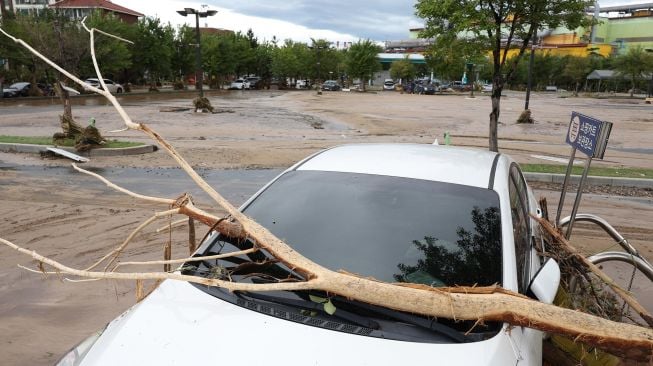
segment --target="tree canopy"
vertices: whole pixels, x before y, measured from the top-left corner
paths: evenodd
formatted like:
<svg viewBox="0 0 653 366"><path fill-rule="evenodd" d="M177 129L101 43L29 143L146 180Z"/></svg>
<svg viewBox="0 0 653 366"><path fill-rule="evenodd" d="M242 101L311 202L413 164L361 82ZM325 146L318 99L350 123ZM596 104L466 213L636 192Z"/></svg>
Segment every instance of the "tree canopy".
<svg viewBox="0 0 653 366"><path fill-rule="evenodd" d="M617 72L624 77L628 78L631 82L630 96L632 97L634 93L635 85L636 80L642 78L647 74L653 73L653 53L648 52L640 46L629 48L626 54L618 56L614 61L613 65Z"/></svg>
<svg viewBox="0 0 653 366"><path fill-rule="evenodd" d="M368 39L366 40L360 40L352 45L346 53L346 59L347 71L350 77L360 78L363 90L365 90L366 81L370 79L374 73L381 69L381 65L377 58L377 54L381 51L381 47Z"/></svg>
<svg viewBox="0 0 653 366"><path fill-rule="evenodd" d="M489 150L498 151L498 137L497 128L500 112L500 98L505 82L511 78L524 52L537 34L538 30L563 26L572 29L592 23L585 15L585 9L594 2L586 0L529 0L509 1L493 0L477 2L468 0L458 1L418 0L416 6L416 15L425 20L425 28L421 36L427 38L450 40L461 39L472 41L491 53L493 91L492 96L492 111L490 115ZM517 57L508 58L510 49L516 49Z"/></svg>

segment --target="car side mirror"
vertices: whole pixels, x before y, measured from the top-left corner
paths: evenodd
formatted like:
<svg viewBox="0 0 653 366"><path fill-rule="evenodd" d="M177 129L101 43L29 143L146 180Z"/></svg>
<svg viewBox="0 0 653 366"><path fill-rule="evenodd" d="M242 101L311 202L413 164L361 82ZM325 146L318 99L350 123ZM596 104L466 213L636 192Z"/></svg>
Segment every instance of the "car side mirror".
<svg viewBox="0 0 653 366"><path fill-rule="evenodd" d="M527 292L528 295L544 303L549 304L553 302L559 286L561 275L559 266L554 259L548 258L546 261L532 279Z"/></svg>

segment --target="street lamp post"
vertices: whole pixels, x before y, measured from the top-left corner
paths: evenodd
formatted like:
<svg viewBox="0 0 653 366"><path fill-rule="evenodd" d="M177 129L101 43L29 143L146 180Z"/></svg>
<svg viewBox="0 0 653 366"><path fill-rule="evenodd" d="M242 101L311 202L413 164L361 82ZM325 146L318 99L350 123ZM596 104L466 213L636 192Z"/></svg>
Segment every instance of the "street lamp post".
<svg viewBox="0 0 653 366"><path fill-rule="evenodd" d="M525 105L524 109L527 110L529 109L529 105L530 95L532 84L532 70L534 62L535 51L536 47L535 43L535 39L534 39L531 46L531 49L529 62L527 78L527 88L526 92Z"/></svg>
<svg viewBox="0 0 653 366"><path fill-rule="evenodd" d="M651 77L648 88L647 98L652 98L653 96L653 70L650 71ZM645 51L653 56L653 48L646 48Z"/></svg>
<svg viewBox="0 0 653 366"><path fill-rule="evenodd" d="M184 8L184 10L177 11L177 13L185 17L190 14L194 14L196 19L196 77L196 89L198 89L200 98L204 98L203 87L203 70L201 62L201 36L200 31L199 18L205 18L210 16L214 16L219 11L213 10L199 11L193 8Z"/></svg>
<svg viewBox="0 0 653 366"><path fill-rule="evenodd" d="M316 51L316 59L317 75L316 79L317 89L317 95L321 95L322 94L321 87L321 71L320 54L320 50L325 48L327 47L316 45L312 46L308 46L310 47L308 48Z"/></svg>

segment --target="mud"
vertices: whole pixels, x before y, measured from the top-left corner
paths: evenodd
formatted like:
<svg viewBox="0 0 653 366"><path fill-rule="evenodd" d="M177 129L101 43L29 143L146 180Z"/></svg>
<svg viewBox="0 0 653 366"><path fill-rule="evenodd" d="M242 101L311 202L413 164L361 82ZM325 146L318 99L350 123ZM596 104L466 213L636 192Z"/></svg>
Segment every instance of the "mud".
<svg viewBox="0 0 653 366"><path fill-rule="evenodd" d="M164 93L142 96L125 96L120 100L135 122L145 122L169 140L193 166L233 203L238 204L283 169L320 149L344 143L395 142L431 143L437 138L442 144L444 132L451 132L453 145L487 147L487 125L490 103L486 95L471 100L463 96L422 96L393 93L327 93L317 97L313 92L241 91L209 94L213 107L234 113L196 114L191 111L161 112L162 108L188 108L194 95ZM121 242L141 221L166 208L139 202L106 188L102 183L70 170L70 162L60 159L44 160L35 155L0 153L0 236L75 267L83 267ZM68 349L134 303L133 283L106 281L71 283L54 274L47 278L18 269L15 264L36 267L32 260L7 249L0 249L0 352L6 365L51 365ZM536 124L519 126L514 123L523 108L523 94L508 93L502 101L500 148L521 162L547 163L531 155L568 156L564 138L572 110L615 122L605 160L592 165L629 166L653 168L650 140L653 128L649 120L652 107L628 101L579 98L559 98L554 94L533 94L531 105ZM173 198L188 190L198 197L199 206L211 210L210 203L177 168L173 160L160 152L136 156L95 158L84 166L140 193ZM635 192L629 197L611 191L586 193L580 210L604 216L649 258L653 258L652 234L653 206L649 195ZM42 136L57 133L60 108L54 100L0 102L0 134ZM124 126L115 111L99 98L79 98L72 112L80 123L93 117L103 134L115 139L150 142L137 132L109 133ZM169 221L164 218L137 236L126 255L133 259L159 259L168 236L154 233ZM589 254L617 245L595 228L580 224L574 228L573 243ZM174 257L187 255L186 234L182 228L172 234ZM546 197L552 208L560 195L550 187L537 187L537 195Z"/></svg>

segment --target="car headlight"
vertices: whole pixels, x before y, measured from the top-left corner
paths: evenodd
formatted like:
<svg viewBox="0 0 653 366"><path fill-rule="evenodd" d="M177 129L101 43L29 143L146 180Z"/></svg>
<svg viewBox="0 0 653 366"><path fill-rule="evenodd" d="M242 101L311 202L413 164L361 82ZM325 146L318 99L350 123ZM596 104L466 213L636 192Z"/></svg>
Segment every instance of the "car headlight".
<svg viewBox="0 0 653 366"><path fill-rule="evenodd" d="M106 328L96 332L84 340L64 355L56 364L56 366L74 366L79 365L84 358L102 334Z"/></svg>

